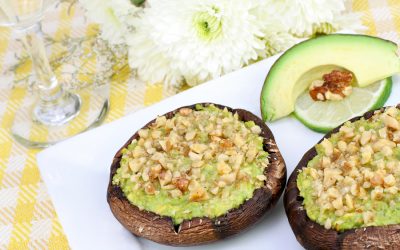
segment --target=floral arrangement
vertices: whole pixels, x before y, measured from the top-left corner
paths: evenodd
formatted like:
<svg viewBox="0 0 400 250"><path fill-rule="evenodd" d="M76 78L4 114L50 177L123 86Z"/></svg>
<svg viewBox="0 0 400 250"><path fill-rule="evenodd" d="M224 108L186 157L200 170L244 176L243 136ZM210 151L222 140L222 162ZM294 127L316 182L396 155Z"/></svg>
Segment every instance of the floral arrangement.
<svg viewBox="0 0 400 250"><path fill-rule="evenodd" d="M44 44L47 50L53 49L53 53L49 57L49 62L59 81L65 89L74 91L94 85L102 85L107 84L113 80L117 80L122 75L126 75L130 70L127 54L127 47L123 44L114 44L99 37L99 28L95 25L89 25L85 19L82 23L78 24L88 28L85 32L78 32L71 36L71 34L64 34L56 38L53 33L42 30ZM26 88L31 92L37 92L37 79L34 73L30 70L31 66L31 58L27 51L23 49L24 45L21 39L17 38L14 52L8 63L4 65L1 73L11 79L10 84L11 89L21 87ZM77 0L62 0L53 8L66 8L71 16L71 10L76 7ZM44 27L47 26L50 20L44 21ZM136 84L132 82L132 86Z"/></svg>
<svg viewBox="0 0 400 250"><path fill-rule="evenodd" d="M331 33L343 29L359 31L363 28L358 14L349 12L346 6L350 3L346 0L207 0L112 0L80 0L87 12L88 17L101 25L101 37L112 46L125 46L131 69L135 70L139 78L150 83L163 83L169 86L178 86L184 83L192 86L222 75L278 53L286 49L302 39L321 33Z"/></svg>
<svg viewBox="0 0 400 250"><path fill-rule="evenodd" d="M126 56L126 48L122 45L113 45L97 36L98 32L93 31L93 35L84 35L77 37L66 36L56 39L49 34L43 33L46 48L57 47L60 51L49 58L50 65L54 71L58 73L58 80L62 83L63 87L69 90L81 89L93 85L98 85L107 84L121 73L128 71L129 67ZM11 64L2 73L13 78L12 87L27 87L29 91L36 91L38 86L36 77L33 72L24 70L31 64L31 59L25 50L17 50L14 54L14 59ZM22 41L17 39L18 47L23 47ZM94 71L93 59L96 61L96 70Z"/></svg>

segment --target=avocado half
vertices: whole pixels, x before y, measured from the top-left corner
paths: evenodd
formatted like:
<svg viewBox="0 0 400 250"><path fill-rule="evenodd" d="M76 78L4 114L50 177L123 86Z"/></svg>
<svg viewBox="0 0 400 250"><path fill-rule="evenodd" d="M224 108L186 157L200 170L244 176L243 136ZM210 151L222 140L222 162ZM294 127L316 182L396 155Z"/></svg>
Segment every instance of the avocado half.
<svg viewBox="0 0 400 250"><path fill-rule="evenodd" d="M275 142L272 132L261 119L248 111L241 109L234 109L221 105L213 104L216 107L222 109L227 108L230 112L238 114L240 120L247 122L252 121L262 129L260 136L264 138L264 150L269 153L269 164L264 173L267 178L264 186L255 190L252 198L244 202L240 207L230 210L224 215L214 218L210 218L204 217L185 220L179 225L175 225L170 217L161 216L149 211L141 210L136 206L130 203L119 186L112 184L112 179L120 165L120 161L122 156L122 150L130 144L135 139L140 138L137 131L116 154L111 165L110 178L107 193L107 200L113 214L122 225L133 234L162 244L177 246L186 246L210 243L238 233L247 228L256 222L269 210L274 207L283 192L286 182L286 169L284 160ZM195 110L196 104L188 106L181 107L173 111L164 114L167 118L171 118L182 108L189 108ZM154 119L145 125L143 128L149 127L156 120ZM212 103L199 103L203 106L211 105Z"/></svg>
<svg viewBox="0 0 400 250"><path fill-rule="evenodd" d="M371 226L362 228L347 230L341 232L331 229L326 229L321 225L313 221L309 218L303 205L303 199L297 186L297 179L299 171L307 166L308 162L314 158L317 154L316 148L314 146L305 154L290 176L284 196L284 205L287 217L291 227L299 243L306 249L400 249L400 225L376 226ZM362 116L356 117L349 121L352 122L359 120L363 117L367 119L371 118L376 110L373 110L366 113ZM328 138L333 134L338 132L342 124L323 137L318 143L322 142L324 138ZM376 109L383 110L386 108ZM397 107L400 108L400 103Z"/></svg>
<svg viewBox="0 0 400 250"><path fill-rule="evenodd" d="M397 55L397 45L390 41L375 37L363 35L337 34L326 35L304 41L294 46L285 52L274 64L271 68L266 78L261 94L261 111L263 120L268 121L272 121L288 115L293 112L296 99L310 86L311 82L322 77L322 75L330 72L335 69L351 71L354 74L355 80L359 87L363 87L388 77L400 71L400 61Z"/></svg>

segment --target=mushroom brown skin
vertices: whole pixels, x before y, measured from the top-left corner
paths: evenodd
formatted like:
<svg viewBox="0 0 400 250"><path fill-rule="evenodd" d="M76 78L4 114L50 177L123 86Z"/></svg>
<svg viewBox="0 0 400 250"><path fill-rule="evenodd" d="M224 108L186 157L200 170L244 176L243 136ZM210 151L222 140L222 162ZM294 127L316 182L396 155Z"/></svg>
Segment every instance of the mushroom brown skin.
<svg viewBox="0 0 400 250"><path fill-rule="evenodd" d="M269 163L264 172L267 178L264 186L255 190L252 197L237 208L231 209L225 214L215 218L193 218L189 220L185 220L179 225L173 225L172 218L165 216L161 216L149 211L141 210L136 206L130 203L119 186L112 184L112 179L120 165L120 161L122 156L122 149L126 147L135 139L139 137L137 131L116 154L113 160L111 167L110 179L107 192L107 200L114 215L121 224L128 230L135 235L141 237L163 244L177 246L186 246L210 243L238 233L256 222L269 210L274 207L283 192L286 182L286 169L284 161L276 144L272 133L262 120L248 111L240 109L233 109L220 105L212 104L220 109L227 108L230 112L239 114L239 119L243 121L252 121L261 128L261 135L264 139L264 150L269 153ZM164 114L167 118L171 118L182 108L189 108L195 110L195 105L182 107L168 113ZM147 127L156 120L152 120L142 128ZM213 103L198 103L204 106L210 105Z"/></svg>
<svg viewBox="0 0 400 250"><path fill-rule="evenodd" d="M306 249L400 249L400 225L372 226L355 229L346 230L341 233L333 229L326 229L321 225L313 221L309 218L303 205L303 199L300 194L297 184L297 179L299 171L307 166L308 162L316 156L317 152L315 146L306 153L290 176L284 196L284 205L287 217L291 227L299 243ZM350 120L352 122L359 120L363 117L367 119L373 116L376 110L373 110L366 113L362 116L356 117ZM323 139L328 138L333 134L338 132L342 124L323 137L318 143L322 142ZM383 110L386 108L376 109L379 110ZM399 104L396 108L400 108Z"/></svg>

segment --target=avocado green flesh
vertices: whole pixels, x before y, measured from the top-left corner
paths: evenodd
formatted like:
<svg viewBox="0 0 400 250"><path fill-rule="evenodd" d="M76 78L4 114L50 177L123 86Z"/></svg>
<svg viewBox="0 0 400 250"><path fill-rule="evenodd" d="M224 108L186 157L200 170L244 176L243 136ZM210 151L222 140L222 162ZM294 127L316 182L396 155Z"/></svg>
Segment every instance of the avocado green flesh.
<svg viewBox="0 0 400 250"><path fill-rule="evenodd" d="M303 205L309 218L314 221L323 226L329 218L332 222L332 228L338 231L342 231L352 229L369 226L383 226L387 225L400 224L400 193L395 194L385 193L382 200L362 199L359 198L354 201L355 206L363 208L363 211L373 211L375 215L372 223L364 224L362 212L354 210L346 212L340 216L336 215L334 211L322 209L316 202L317 196L313 184L314 181L310 174L310 168L317 168L317 163L325 154L323 147L319 144L316 146L317 154L313 159L308 162L307 167L300 171L297 178L297 186L300 191L300 196L303 197ZM381 120L372 122L367 120L362 119L353 123L356 132L359 128L364 127L366 131L371 129L377 131L385 126ZM393 155L389 158L380 153L375 153L374 160L395 161L400 161L400 147L396 147L393 151ZM339 134L337 132L327 139L335 146L340 139ZM376 170L376 167L371 165L372 170ZM395 178L400 178L400 174L398 174ZM396 120L400 120L399 115ZM367 189L367 193L372 190Z"/></svg>
<svg viewBox="0 0 400 250"><path fill-rule="evenodd" d="M195 202L190 200L188 191L179 197L172 197L167 190L161 189L159 183L155 183L155 188L160 191L155 195L149 195L142 189L135 189L136 183L122 173L121 167L117 169L116 173L113 178L113 184L120 186L127 199L134 205L144 210L153 212L163 216L168 216L172 218L174 224L180 224L184 220L200 217L205 217L214 218L224 214L233 208L237 208L247 200L253 197L254 191L264 185L264 182L257 179L257 176L264 174L264 169L261 167L268 157L268 153L263 150L263 138L254 134L250 134L246 143L253 142L257 144L257 148L258 154L256 159L250 163L244 162L240 167L240 171L244 172L249 176L249 180L243 181L235 181L233 184L226 186L224 191L228 192L229 196L223 197L216 195L207 200ZM207 183L213 183L218 182L217 159L213 159L206 165L201 168L201 175L204 175ZM183 164L178 167L188 169L192 162L190 158L182 155L177 152L170 152L176 159L180 159ZM123 150L123 155L121 161L121 166L127 164L128 159L123 156L129 151L132 151L136 145L136 141L134 141L128 147ZM213 113L222 111L214 106L204 107L196 106L196 110ZM256 125L253 121L242 122L248 129ZM208 136L200 136L205 144L210 143Z"/></svg>
<svg viewBox="0 0 400 250"><path fill-rule="evenodd" d="M379 38L361 35L355 35L335 34L317 37L294 46L283 54L275 63L270 70L263 87L261 95L261 108L263 119L268 121L272 121L288 115L293 112L296 99L310 85L313 80L320 79L323 74L330 73L332 69L345 69L352 72L355 77L356 82L360 87L364 87L375 82L393 75L400 71L400 62L396 54L397 48L397 44Z"/></svg>

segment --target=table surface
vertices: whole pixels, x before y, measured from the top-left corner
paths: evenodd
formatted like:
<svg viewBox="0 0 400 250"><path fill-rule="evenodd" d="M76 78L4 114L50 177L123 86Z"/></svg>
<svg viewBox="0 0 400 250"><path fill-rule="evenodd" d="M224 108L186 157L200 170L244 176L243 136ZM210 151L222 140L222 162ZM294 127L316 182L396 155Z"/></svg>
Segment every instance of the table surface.
<svg viewBox="0 0 400 250"><path fill-rule="evenodd" d="M28 62L11 76L1 75L0 86L0 249L69 249L68 242L41 177L36 162L36 155L40 150L27 149L13 140L10 134L10 130L16 109L23 104L28 92L25 88L15 87L10 83L15 79L20 79L31 73L31 66ZM124 73L110 81L111 87L110 99L111 107L105 122L110 122L167 97L170 93L164 93L162 85L149 85L143 84L129 77L130 72ZM363 22L367 29L365 33L377 36L400 43L400 0L354 0L352 4L353 10L361 13ZM54 38L61 38L67 34L73 36L92 32L95 25L85 22L84 13L78 6L69 7L68 3L62 3L46 15L46 28ZM14 57L15 52L21 49L15 41L15 35L8 29L0 27L0 68L2 72L9 66ZM51 49L52 55L60 52L59 48L55 47Z"/></svg>

